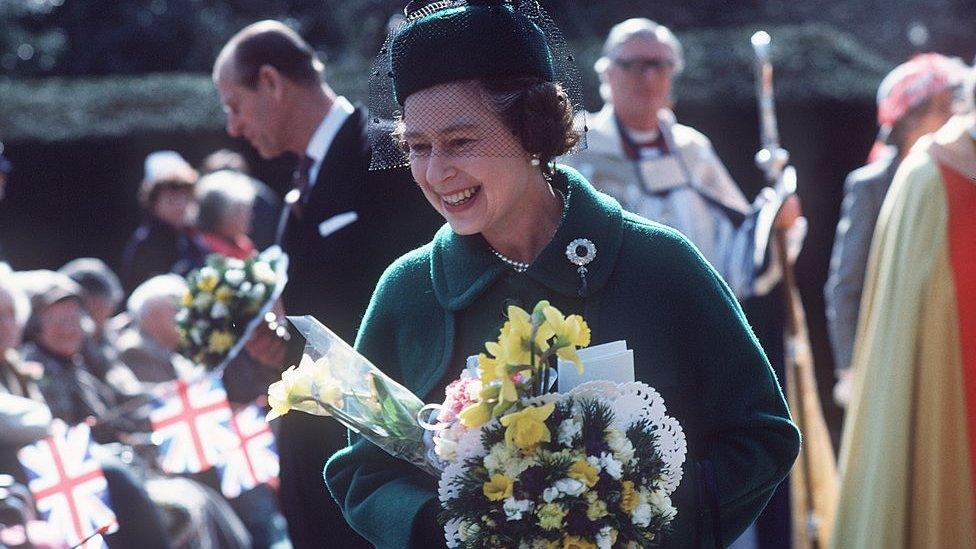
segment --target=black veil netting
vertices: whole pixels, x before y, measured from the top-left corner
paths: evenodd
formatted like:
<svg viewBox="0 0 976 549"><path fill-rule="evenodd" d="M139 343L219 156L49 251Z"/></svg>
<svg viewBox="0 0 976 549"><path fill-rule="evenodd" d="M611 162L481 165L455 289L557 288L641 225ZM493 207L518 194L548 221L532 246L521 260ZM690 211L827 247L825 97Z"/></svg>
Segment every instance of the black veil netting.
<svg viewBox="0 0 976 549"><path fill-rule="evenodd" d="M532 33L537 37L540 30L552 60L552 80L561 86L570 101L574 116L573 127L580 135L580 139L570 152L585 148L585 111L583 107L581 80L575 57L571 52L555 23L536 0L457 0L425 1L414 0L406 6L405 19L392 23L388 35L373 62L370 73L368 105L369 109L368 132L372 151L370 169L376 170L407 166L409 162L409 155L400 140L392 136L403 115L403 105L399 104L396 97L393 56L394 48L404 48L404 39L395 43L396 38L407 26L421 18L436 14L441 15L470 6L508 7L532 23L517 28L516 32ZM455 59L476 58L485 51L481 40L469 41L464 44L451 44L447 49L457 49L451 54ZM464 151L467 155L511 156L512 150L481 147ZM422 117L432 119L451 110L448 104L424 111ZM439 37L428 34L408 38L436 43ZM495 66L493 61L473 65ZM469 47L472 51L462 51Z"/></svg>

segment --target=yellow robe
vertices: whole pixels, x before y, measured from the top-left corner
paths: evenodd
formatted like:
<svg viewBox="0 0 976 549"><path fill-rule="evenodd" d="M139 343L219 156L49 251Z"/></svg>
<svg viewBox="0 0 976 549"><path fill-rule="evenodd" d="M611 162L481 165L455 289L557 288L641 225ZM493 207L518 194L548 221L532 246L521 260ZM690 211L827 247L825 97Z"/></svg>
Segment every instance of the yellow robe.
<svg viewBox="0 0 976 549"><path fill-rule="evenodd" d="M959 215L976 216L971 198L961 209L957 197L976 195L976 146L968 130L976 124L976 117L955 117L937 133L920 141L900 166L879 217L871 251L852 366L855 373L852 398L843 433L840 458L841 492L832 546L839 548L976 548L972 429L976 429L972 354L964 356L964 341L966 317L973 326L972 311L959 296L972 295L973 277L959 278L959 242L976 247L976 233L958 238ZM967 366L970 398L967 407Z"/></svg>

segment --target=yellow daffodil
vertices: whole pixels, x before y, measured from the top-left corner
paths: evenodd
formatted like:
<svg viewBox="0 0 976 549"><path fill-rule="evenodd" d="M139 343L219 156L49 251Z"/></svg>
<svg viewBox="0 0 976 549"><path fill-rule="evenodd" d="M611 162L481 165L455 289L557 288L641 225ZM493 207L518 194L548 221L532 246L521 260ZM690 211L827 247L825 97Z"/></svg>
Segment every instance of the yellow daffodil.
<svg viewBox="0 0 976 549"><path fill-rule="evenodd" d="M563 527L563 521L568 511L560 504L552 502L540 507L537 513L538 519L537 523L542 529L549 530L559 529Z"/></svg>
<svg viewBox="0 0 976 549"><path fill-rule="evenodd" d="M567 536L563 538L562 549L597 549L596 545L582 537L576 536Z"/></svg>
<svg viewBox="0 0 976 549"><path fill-rule="evenodd" d="M211 293L217 286L219 282L219 274L213 269L205 266L200 272L197 282L197 288L201 291Z"/></svg>
<svg viewBox="0 0 976 549"><path fill-rule="evenodd" d="M587 485L587 487L592 487L599 481L599 470L584 459L581 459L577 461L570 467L568 475L569 477L580 481Z"/></svg>
<svg viewBox="0 0 976 549"><path fill-rule="evenodd" d="M235 294L234 290L225 285L221 285L215 292L215 298L217 301L226 305L230 303L233 298Z"/></svg>
<svg viewBox="0 0 976 549"><path fill-rule="evenodd" d="M506 427L505 438L506 446L522 449L531 449L541 442L547 442L551 440L551 434L549 429L544 423L554 410L554 403L550 403L540 407L528 407L520 411L503 416L500 421L502 425Z"/></svg>
<svg viewBox="0 0 976 549"><path fill-rule="evenodd" d="M491 417L491 408L487 403L480 402L467 405L459 414L459 419L462 425L470 429L479 427L487 422Z"/></svg>
<svg viewBox="0 0 976 549"><path fill-rule="evenodd" d="M215 330L208 336L208 351L215 353L223 353L229 349L234 345L235 341L233 334L227 331Z"/></svg>
<svg viewBox="0 0 976 549"><path fill-rule="evenodd" d="M556 307L548 306L543 309L546 321L553 329L556 339L557 355L565 360L573 361L579 373L583 372L582 363L576 351L576 347L585 347L589 345L591 337L590 330L585 321L578 315L572 315L565 317Z"/></svg>
<svg viewBox="0 0 976 549"><path fill-rule="evenodd" d="M638 505L640 501L640 494L635 490L633 481L626 480L622 482L622 486L620 504L620 509L626 513L630 514Z"/></svg>
<svg viewBox="0 0 976 549"><path fill-rule="evenodd" d="M478 357L478 364L480 371L482 384L486 385L506 375L506 366L503 360L490 356L484 353L480 353Z"/></svg>
<svg viewBox="0 0 976 549"><path fill-rule="evenodd" d="M513 480L508 476L501 474L494 474L489 481L483 484L483 494L491 501L500 501L512 496L513 492Z"/></svg>
<svg viewBox="0 0 976 549"><path fill-rule="evenodd" d="M312 392L313 378L311 370L302 363L299 367L292 366L283 372L280 380L272 384L268 390L268 403L271 409L266 418L269 421L286 414L292 409L296 409L299 404L307 399L312 398Z"/></svg>
<svg viewBox="0 0 976 549"><path fill-rule="evenodd" d="M308 355L304 355L298 367L292 366L282 373L281 380L271 385L268 391L268 402L272 409L267 416L268 421L280 416L291 410L296 410L317 415L329 415L328 405L334 408L342 408L342 399L344 394L339 383L331 376L328 361L324 358L314 362Z"/></svg>
<svg viewBox="0 0 976 549"><path fill-rule="evenodd" d="M181 301L181 305L184 307L189 307L193 305L194 299L192 294L189 290L182 295Z"/></svg>

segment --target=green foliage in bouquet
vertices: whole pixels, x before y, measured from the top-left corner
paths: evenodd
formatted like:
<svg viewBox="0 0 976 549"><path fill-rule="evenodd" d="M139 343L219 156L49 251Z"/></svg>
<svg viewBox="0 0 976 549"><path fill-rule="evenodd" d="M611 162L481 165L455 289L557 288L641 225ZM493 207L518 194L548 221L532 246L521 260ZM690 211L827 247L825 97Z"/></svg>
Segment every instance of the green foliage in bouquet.
<svg viewBox="0 0 976 549"><path fill-rule="evenodd" d="M227 355L244 334L249 323L274 294L278 278L273 259L264 259L255 254L244 261L215 254L208 257L205 266L187 275L188 292L183 296L176 319L181 341L180 346L181 353L197 364L213 369L226 359Z"/></svg>

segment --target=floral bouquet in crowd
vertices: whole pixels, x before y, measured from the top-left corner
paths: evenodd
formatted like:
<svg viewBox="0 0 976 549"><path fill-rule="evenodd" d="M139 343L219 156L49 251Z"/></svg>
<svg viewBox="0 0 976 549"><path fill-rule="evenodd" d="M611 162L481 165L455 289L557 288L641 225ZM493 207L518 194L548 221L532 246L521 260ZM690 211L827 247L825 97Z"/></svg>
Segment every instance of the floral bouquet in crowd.
<svg viewBox="0 0 976 549"><path fill-rule="evenodd" d="M580 374L587 359L579 349L589 345L590 331L579 315L566 316L543 300L530 313L512 305L497 340L486 343L486 352L469 360L469 368L447 388L444 404L428 405L388 378L312 318L303 318L305 328L292 319L309 340L302 364L289 369L269 390L270 419L293 409L321 415L330 414L395 456L407 460L438 477L445 536L449 547L642 547L655 544L677 514L669 499L680 481L687 446L679 422L667 415L663 400L653 388L638 382L589 381L561 394L549 392L555 383L558 361L570 362Z"/></svg>
<svg viewBox="0 0 976 549"><path fill-rule="evenodd" d="M181 338L180 353L209 370L220 370L236 356L280 296L287 281L288 257L276 245L244 260L214 254L209 256L205 266L187 275L188 292L182 298L181 307L176 316L176 322Z"/></svg>

